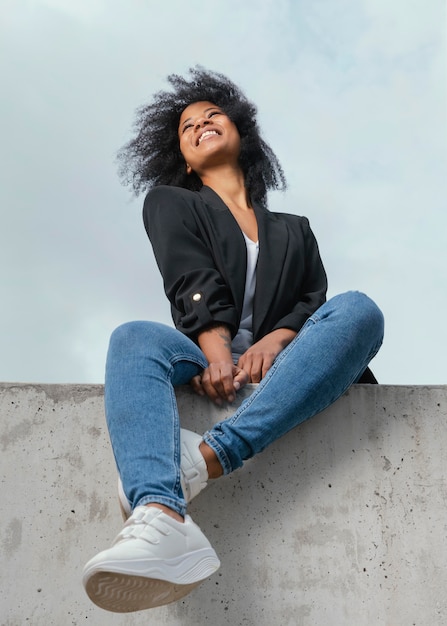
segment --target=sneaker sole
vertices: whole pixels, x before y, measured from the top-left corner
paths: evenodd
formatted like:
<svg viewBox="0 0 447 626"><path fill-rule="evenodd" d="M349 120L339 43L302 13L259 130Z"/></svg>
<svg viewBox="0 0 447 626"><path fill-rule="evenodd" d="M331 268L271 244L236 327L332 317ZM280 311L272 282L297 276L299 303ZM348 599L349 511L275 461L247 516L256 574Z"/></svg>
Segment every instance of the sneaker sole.
<svg viewBox="0 0 447 626"><path fill-rule="evenodd" d="M150 579L145 577L128 575L110 572L100 572L93 575L86 584L86 591L91 601L101 608L116 613L128 613L158 607L182 599L203 581L182 585L157 579Z"/></svg>
<svg viewBox="0 0 447 626"><path fill-rule="evenodd" d="M161 563L158 568L155 564L152 570L152 576L143 576L130 572L135 564L129 563L129 572L126 572L126 564L122 562L119 566L120 571L114 573L112 563L109 569L104 562L104 570L96 571L98 566L92 568L92 574L84 573L84 584L88 597L99 607L116 613L132 612L161 606L181 599L207 578L217 571L220 565L219 560L213 549L200 550L200 554L190 554L188 559L189 563L182 562L183 573L174 576L172 570L168 575L169 564ZM170 577L177 580L165 580L163 576Z"/></svg>

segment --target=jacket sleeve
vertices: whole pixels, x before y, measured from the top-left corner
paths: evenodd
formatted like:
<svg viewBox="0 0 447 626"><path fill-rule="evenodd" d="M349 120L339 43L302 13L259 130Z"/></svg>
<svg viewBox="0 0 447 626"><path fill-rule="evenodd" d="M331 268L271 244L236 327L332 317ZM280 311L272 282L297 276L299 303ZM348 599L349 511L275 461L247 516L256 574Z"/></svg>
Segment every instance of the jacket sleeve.
<svg viewBox="0 0 447 626"><path fill-rule="evenodd" d="M283 327L290 328L298 332L310 316L326 301L327 283L327 276L321 259L317 242L315 237L311 229L307 218L301 218L301 228L304 245L303 254L301 258L304 265L304 269L300 285L297 285L295 293L295 299L289 312L282 316L275 324L273 330Z"/></svg>
<svg viewBox="0 0 447 626"><path fill-rule="evenodd" d="M173 319L178 330L195 340L199 331L213 323L223 324L228 326L232 335L236 334L239 323L239 317L233 302L231 291L216 266L208 233L198 217L193 203L198 201L191 192L173 187L160 186L152 189L146 196L143 211L143 217L145 228L152 245L156 261L163 279L165 292L170 302Z"/></svg>

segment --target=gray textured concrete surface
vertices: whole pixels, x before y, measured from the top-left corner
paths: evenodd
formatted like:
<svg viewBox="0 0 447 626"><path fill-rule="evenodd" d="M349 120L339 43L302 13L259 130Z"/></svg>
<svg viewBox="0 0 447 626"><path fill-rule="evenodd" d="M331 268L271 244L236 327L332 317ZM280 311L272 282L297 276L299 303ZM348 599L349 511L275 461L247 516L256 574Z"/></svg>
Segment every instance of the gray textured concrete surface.
<svg viewBox="0 0 447 626"><path fill-rule="evenodd" d="M222 561L221 570L179 603L139 613L118 616L91 605L81 585L82 566L96 552L108 546L122 525L116 497L116 474L103 416L103 386L4 384L0 385L1 440L0 617L1 626L139 625L328 626L439 626L447 624L447 517L446 513L447 387L355 386L332 407L288 434L238 471L211 484L190 506L190 513L209 537ZM183 388L178 395L182 424L199 432L228 413L228 408L217 408Z"/></svg>

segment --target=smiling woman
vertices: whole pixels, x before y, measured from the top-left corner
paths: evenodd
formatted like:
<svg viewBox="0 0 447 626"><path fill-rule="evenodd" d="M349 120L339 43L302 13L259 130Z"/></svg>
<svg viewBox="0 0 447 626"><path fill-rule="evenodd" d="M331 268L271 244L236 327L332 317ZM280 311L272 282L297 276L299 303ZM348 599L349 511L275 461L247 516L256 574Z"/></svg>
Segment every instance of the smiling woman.
<svg viewBox="0 0 447 626"><path fill-rule="evenodd" d="M191 82L177 76L168 77L174 92L161 92L138 113L136 135L121 151L122 172L133 184L135 191L148 190L143 207L144 222L171 306L175 328L151 322L131 322L118 327L111 337L106 366L105 403L107 423L120 477L120 502L128 521L113 546L91 559L84 568L84 585L91 600L105 609L118 612L142 610L178 600L218 569L220 562L211 544L186 512L188 502L207 486L207 481L231 472L293 428L330 405L354 383L375 381L366 366L381 346L384 320L377 306L366 295L351 291L326 301L326 275L308 219L285 213L271 213L266 206L266 191L284 186L284 176L274 153L261 138L255 116L256 109L227 77L195 68ZM234 402L237 392L248 383L259 383L251 396L229 417L201 435L181 429L173 387L189 382L196 393L218 404Z"/></svg>

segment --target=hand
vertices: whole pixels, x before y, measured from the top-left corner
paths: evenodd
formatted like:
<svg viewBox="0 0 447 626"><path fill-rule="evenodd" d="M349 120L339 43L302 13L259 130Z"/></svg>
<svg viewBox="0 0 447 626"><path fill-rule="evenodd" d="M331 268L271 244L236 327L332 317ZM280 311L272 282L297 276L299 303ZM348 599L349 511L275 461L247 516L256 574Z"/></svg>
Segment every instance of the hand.
<svg viewBox="0 0 447 626"><path fill-rule="evenodd" d="M213 324L201 332L198 336L198 342L208 361L208 366L199 376L195 376L191 381L191 385L198 395L206 395L219 405L224 401L234 402L236 391L248 382L248 375L239 367L233 364L231 349L231 336L230 331L225 325Z"/></svg>
<svg viewBox="0 0 447 626"><path fill-rule="evenodd" d="M203 370L202 374L194 377L191 381L191 385L195 392L202 396L206 395L217 404L221 405L223 401L229 402L233 402L237 391L247 383L249 378L247 373L239 367L226 361L211 362L207 368Z"/></svg>
<svg viewBox="0 0 447 626"><path fill-rule="evenodd" d="M284 328L273 331L251 346L239 359L238 366L247 372L250 383L259 383L265 376L278 355L293 339L296 335L295 331Z"/></svg>

